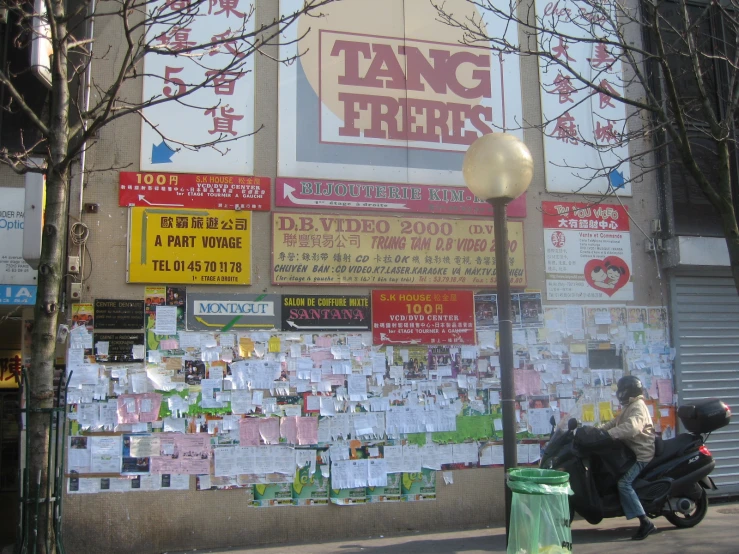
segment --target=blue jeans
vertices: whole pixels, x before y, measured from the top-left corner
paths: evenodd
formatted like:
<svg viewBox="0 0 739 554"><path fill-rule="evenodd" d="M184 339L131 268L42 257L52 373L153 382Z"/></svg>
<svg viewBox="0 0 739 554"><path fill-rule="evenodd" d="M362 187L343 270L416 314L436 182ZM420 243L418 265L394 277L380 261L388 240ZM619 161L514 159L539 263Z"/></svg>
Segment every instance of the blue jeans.
<svg viewBox="0 0 739 554"><path fill-rule="evenodd" d="M618 488L620 500L626 520L645 515L645 513L639 499L632 486L633 481L636 479L642 470L647 464L647 462L637 462L618 480Z"/></svg>

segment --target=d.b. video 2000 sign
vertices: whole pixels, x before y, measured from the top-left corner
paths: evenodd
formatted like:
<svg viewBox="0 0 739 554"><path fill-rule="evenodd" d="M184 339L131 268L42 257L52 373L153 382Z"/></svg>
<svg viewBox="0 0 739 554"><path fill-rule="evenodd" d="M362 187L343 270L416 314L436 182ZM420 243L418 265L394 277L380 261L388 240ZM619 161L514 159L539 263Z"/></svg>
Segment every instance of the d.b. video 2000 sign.
<svg viewBox="0 0 739 554"><path fill-rule="evenodd" d="M328 214L308 215L273 213L273 284L293 284L414 285L454 287L495 286L495 245L492 222L479 220L381 217L357 217ZM511 220L508 224L511 285L518 287L526 287L523 223Z"/></svg>

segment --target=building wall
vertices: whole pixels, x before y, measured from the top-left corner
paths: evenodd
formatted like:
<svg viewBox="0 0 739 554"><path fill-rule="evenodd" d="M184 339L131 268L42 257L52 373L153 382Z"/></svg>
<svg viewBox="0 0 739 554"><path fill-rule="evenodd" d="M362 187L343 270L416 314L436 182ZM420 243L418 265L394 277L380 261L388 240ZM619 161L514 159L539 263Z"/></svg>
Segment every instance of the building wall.
<svg viewBox="0 0 739 554"><path fill-rule="evenodd" d="M501 468L453 471L453 484L445 485L439 477L437 501L340 507L334 505L304 508L247 509L247 497L243 490L196 492L193 479L190 491L113 494L67 495L64 502L64 539L67 552L153 552L299 541L318 541L346 537L475 527L503 522L503 472ZM89 229L90 274L84 283L82 302L91 302L96 298L143 299L144 284L126 284L128 208L118 206L118 172L139 170L140 121L133 116L106 126L88 156L89 173L85 181L84 202L100 204L98 214L81 214L81 220ZM527 130L524 138L535 160L535 174L527 196L527 215L524 224L528 288L545 291L541 201L582 201L582 197L547 194L545 189L543 144L540 132ZM256 56L255 126L264 125L255 138L255 176L277 177L278 64L264 56ZM307 286L276 286L271 283L271 213L253 212L252 284L248 286L188 286L188 292L220 292L253 294L320 293L368 294L371 289L351 286L339 290ZM662 306L664 285L658 277L654 256L644 252L644 238L632 224L631 240L634 284L634 305ZM651 220L658 217L654 183L649 176L633 187L634 197L623 199L635 224L648 231ZM96 40L114 45L110 59L116 59L119 32L115 18L96 21ZM522 91L538 90L539 82L536 61L522 61ZM525 93L522 99L524 112L530 118L541 117L538 94ZM258 21L268 22L277 15L277 1L258 0ZM105 61L94 62L94 77L105 83L112 75ZM546 305L558 304L544 299Z"/></svg>

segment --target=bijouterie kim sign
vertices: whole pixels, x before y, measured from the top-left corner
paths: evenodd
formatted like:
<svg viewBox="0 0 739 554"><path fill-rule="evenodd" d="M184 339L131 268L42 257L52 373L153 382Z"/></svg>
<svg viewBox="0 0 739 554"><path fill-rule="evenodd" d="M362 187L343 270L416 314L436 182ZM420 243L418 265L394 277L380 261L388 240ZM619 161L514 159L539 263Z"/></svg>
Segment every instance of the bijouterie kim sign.
<svg viewBox="0 0 739 554"><path fill-rule="evenodd" d="M303 17L287 31L280 55L293 56L299 47L301 54L294 64L280 68L280 126L279 175L284 176L360 180L375 182L462 186L461 159L468 146L479 136L514 125L522 110L517 58L493 55L485 43L475 47L463 44L460 31L438 21L438 14L428 0L376 0L370 1L348 0L324 7L322 18ZM516 37L515 25L508 28L463 0L447 0L445 8L462 17L474 17L490 35ZM281 0L281 13L291 13L302 6L302 0ZM300 46L291 41L301 36Z"/></svg>

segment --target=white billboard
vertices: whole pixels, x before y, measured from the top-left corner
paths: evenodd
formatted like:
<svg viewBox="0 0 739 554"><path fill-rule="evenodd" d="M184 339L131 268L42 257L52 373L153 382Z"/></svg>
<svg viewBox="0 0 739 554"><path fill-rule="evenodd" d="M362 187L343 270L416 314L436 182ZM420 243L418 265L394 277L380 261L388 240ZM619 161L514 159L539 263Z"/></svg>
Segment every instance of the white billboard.
<svg viewBox="0 0 739 554"><path fill-rule="evenodd" d="M490 50L490 43L464 44L461 31L439 21L438 13L428 0L345 0L322 7L323 18L302 16L284 35L280 53L282 59L300 54L295 63L279 66L279 177L339 179L367 182L464 186L461 170L463 156L470 144L482 134L516 129L522 124L519 60L515 55L500 55ZM461 18L473 17L491 37L505 36L515 41L518 30L464 0L445 0L445 9ZM302 0L280 0L281 14L293 13L303 5Z"/></svg>

